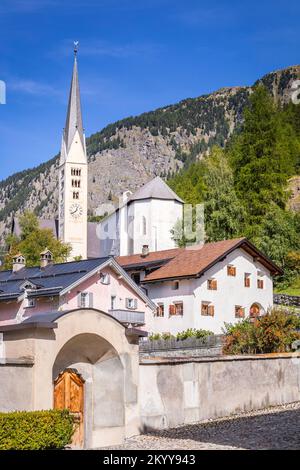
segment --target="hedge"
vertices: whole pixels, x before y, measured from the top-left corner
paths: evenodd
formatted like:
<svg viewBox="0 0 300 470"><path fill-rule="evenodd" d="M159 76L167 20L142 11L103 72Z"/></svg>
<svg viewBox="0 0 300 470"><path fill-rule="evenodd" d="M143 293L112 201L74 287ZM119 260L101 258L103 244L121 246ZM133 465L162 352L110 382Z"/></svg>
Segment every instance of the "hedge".
<svg viewBox="0 0 300 470"><path fill-rule="evenodd" d="M32 450L61 449L70 443L74 428L73 418L68 410L47 410L45 411L25 411L4 413L0 413L0 450Z"/></svg>

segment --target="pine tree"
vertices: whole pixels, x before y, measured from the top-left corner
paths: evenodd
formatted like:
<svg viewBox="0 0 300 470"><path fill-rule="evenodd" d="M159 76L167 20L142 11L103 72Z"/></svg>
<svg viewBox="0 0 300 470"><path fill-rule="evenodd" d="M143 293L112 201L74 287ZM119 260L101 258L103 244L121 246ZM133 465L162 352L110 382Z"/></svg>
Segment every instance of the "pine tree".
<svg viewBox="0 0 300 470"><path fill-rule="evenodd" d="M286 190L287 178L294 174L296 165L296 156L299 151L299 142L294 130L284 117L284 113L279 109L263 85L257 86L250 99L250 106L245 111L244 116L245 120L242 133L235 140L230 150L230 156L234 172L235 182L238 195L243 201L247 209L250 224L254 229L262 220L272 202L284 209L289 194Z"/></svg>
<svg viewBox="0 0 300 470"><path fill-rule="evenodd" d="M206 190L204 199L205 203L205 227L206 239L209 241L216 241L236 237L242 234L245 221L245 210L238 198L235 191L233 173L227 158L222 149L214 147L211 154L206 158L205 167L205 172L204 181L206 186Z"/></svg>

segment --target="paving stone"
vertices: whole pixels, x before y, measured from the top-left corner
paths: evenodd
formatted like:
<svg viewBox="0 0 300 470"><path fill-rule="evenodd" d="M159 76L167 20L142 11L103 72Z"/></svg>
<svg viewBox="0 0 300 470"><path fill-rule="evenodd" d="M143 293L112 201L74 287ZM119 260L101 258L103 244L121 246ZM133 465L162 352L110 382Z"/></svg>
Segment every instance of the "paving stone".
<svg viewBox="0 0 300 470"><path fill-rule="evenodd" d="M258 411L244 413L225 418L210 420L196 424L177 427L172 429L153 432L127 439L123 446L111 447L105 449L136 450L142 449L149 450L200 450L229 449L233 450L244 449L288 449L292 450L300 449L300 402L269 408Z"/></svg>

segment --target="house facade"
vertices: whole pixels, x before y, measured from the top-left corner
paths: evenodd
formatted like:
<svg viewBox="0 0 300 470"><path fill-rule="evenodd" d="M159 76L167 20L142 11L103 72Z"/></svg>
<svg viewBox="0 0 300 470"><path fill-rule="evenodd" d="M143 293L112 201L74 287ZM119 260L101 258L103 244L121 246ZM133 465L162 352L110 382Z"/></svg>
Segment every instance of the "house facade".
<svg viewBox="0 0 300 470"><path fill-rule="evenodd" d="M20 323L45 316L54 312L65 312L76 309L93 308L108 314L127 326L141 327L152 318L155 305L118 264L114 259L110 257L56 264L52 264L52 254L47 250L41 254L41 266L26 268L26 260L19 254L15 256L13 270L0 272L0 325L6 325Z"/></svg>
<svg viewBox="0 0 300 470"><path fill-rule="evenodd" d="M157 306L155 315L151 317L146 325L147 331L155 333L169 332L175 334L189 328L206 329L218 334L222 333L225 323L236 323L242 318L259 316L265 313L273 304L273 276L281 271L274 263L257 250L248 240L242 238L233 240L227 240L214 243L208 243L200 247L192 247L188 249L177 249L151 253L145 256L137 255L117 258L119 262L132 278L144 288L146 293Z"/></svg>

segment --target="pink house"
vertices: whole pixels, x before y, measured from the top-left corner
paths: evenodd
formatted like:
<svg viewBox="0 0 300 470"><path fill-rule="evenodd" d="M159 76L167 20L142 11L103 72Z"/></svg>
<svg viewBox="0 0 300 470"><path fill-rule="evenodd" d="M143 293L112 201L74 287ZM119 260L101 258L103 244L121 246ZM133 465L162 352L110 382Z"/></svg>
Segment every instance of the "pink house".
<svg viewBox="0 0 300 470"><path fill-rule="evenodd" d="M20 254L16 255L14 259L13 270L0 272L0 326L19 323L36 321L50 314L69 311L75 309L94 308L112 316L127 326L143 327L155 309L155 305L147 296L142 288L138 287L130 277L112 257L99 258L56 264L52 263L52 254L47 250L42 253L40 267L26 267L25 258Z"/></svg>

